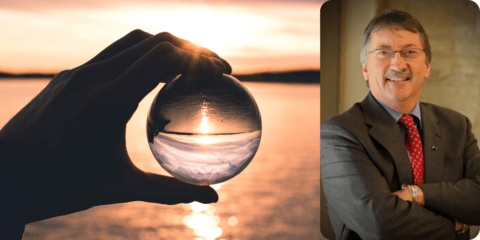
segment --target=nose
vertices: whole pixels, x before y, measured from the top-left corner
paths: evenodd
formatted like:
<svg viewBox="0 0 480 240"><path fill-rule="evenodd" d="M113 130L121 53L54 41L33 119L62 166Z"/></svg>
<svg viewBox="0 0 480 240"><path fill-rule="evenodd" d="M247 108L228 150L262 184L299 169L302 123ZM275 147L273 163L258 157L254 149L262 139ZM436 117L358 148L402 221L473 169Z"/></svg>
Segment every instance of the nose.
<svg viewBox="0 0 480 240"><path fill-rule="evenodd" d="M393 57L392 58L390 62L390 69L394 70L398 72L400 72L404 71L407 67L407 65L400 52L395 52Z"/></svg>

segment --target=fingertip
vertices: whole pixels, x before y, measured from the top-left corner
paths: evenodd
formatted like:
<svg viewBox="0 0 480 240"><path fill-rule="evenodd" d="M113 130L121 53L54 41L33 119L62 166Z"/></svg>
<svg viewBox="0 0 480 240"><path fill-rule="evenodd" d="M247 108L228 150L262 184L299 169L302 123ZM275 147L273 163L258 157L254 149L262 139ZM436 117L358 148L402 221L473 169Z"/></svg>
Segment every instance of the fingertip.
<svg viewBox="0 0 480 240"><path fill-rule="evenodd" d="M206 201L205 202L211 203L215 203L219 201L219 196L218 194L212 187L208 186L209 191L205 191L209 193L207 194L206 195L206 199L205 199Z"/></svg>
<svg viewBox="0 0 480 240"><path fill-rule="evenodd" d="M232 69L229 63L223 59L216 58L212 58L215 64L218 68L217 75L228 74L230 75L232 73Z"/></svg>
<svg viewBox="0 0 480 240"><path fill-rule="evenodd" d="M218 202L219 198L218 194L212 187L208 186L198 186L195 193L194 200L205 204L214 203Z"/></svg>
<svg viewBox="0 0 480 240"><path fill-rule="evenodd" d="M226 73L230 75L232 74L232 68L231 66L226 60L222 59L222 60L224 64L226 69Z"/></svg>

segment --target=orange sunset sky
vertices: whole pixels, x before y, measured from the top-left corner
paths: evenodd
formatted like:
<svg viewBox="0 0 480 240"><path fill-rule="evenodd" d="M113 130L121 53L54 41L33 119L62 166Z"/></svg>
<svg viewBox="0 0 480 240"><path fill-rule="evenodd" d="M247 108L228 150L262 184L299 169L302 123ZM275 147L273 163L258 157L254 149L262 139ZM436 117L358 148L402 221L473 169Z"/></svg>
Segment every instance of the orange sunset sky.
<svg viewBox="0 0 480 240"><path fill-rule="evenodd" d="M230 62L236 74L270 71L282 71L320 68L320 8L324 0L290 1L285 0L249 1L227 1L223 0L197 1L190 0L168 1L136 0L70 1L50 0L46 1L24 0L0 1L0 70L14 73L27 72L55 72L75 67L87 61L111 43L135 29L140 29L154 34L159 32L168 31L179 37L184 38L211 49Z"/></svg>

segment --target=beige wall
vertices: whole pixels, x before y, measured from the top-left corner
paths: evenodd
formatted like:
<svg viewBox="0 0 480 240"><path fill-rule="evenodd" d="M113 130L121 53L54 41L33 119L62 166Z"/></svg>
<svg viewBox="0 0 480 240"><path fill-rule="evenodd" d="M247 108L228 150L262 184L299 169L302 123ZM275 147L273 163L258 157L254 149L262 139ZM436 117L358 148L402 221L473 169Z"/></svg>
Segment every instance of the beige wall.
<svg viewBox="0 0 480 240"><path fill-rule="evenodd" d="M341 23L340 66L340 85L339 108L340 112L343 112L350 108L353 104L364 99L369 92L362 74L360 59L360 53L362 42L363 31L371 19L375 16L376 2L375 0L366 0L362 1L348 0L342 0L341 3L342 7L341 14Z"/></svg>

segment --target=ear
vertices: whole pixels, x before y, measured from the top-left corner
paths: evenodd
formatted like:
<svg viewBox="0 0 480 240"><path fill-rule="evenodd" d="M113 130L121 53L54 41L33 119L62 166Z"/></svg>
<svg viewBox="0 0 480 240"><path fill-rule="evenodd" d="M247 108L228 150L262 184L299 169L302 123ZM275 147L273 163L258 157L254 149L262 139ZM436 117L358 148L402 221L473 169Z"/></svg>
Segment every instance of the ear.
<svg viewBox="0 0 480 240"><path fill-rule="evenodd" d="M364 60L363 62L362 60L362 71L365 81L368 81L369 79L368 74L367 65Z"/></svg>
<svg viewBox="0 0 480 240"><path fill-rule="evenodd" d="M426 63L426 69L424 79L430 78L429 77L431 67L430 66L430 62Z"/></svg>

